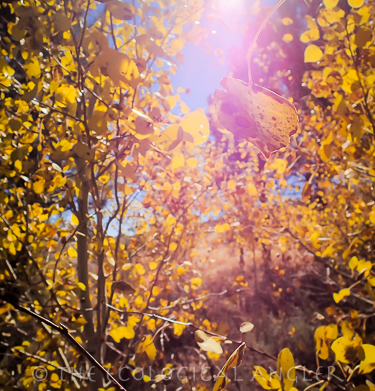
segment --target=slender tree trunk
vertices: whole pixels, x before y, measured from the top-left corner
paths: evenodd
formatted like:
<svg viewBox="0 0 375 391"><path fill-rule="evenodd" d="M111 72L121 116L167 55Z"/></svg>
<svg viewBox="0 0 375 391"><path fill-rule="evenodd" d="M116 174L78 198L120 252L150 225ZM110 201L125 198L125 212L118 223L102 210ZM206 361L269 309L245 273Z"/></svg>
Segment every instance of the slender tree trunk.
<svg viewBox="0 0 375 391"><path fill-rule="evenodd" d="M78 280L85 285L86 289L81 291L80 303L86 323L84 327L85 336L88 343L94 334L93 312L90 297L90 293L88 275L88 242L89 238L88 231L88 207L89 185L89 178L88 169L85 160L79 157L76 160L77 168L81 184L78 203L78 212L79 228L77 232L77 262ZM88 349L90 353L94 353L95 347L88 345Z"/></svg>
<svg viewBox="0 0 375 391"><path fill-rule="evenodd" d="M78 203L78 209L79 229L77 233L77 262L78 280L85 285L86 289L81 291L80 304L80 308L87 323L84 325L84 329L86 342L86 348L90 354L97 358L100 351L100 346L96 338L94 324L92 303L90 297L88 266L88 243L89 239L88 230L88 210L89 198L90 178L87 163L83 158L77 156L76 161L77 169L81 184ZM89 378L88 391L96 391L103 386L102 376L99 371L93 369L89 374Z"/></svg>
<svg viewBox="0 0 375 391"><path fill-rule="evenodd" d="M253 240L252 246L253 258L254 276L254 286L256 294L258 292L257 279L257 272L256 261L256 257L255 244Z"/></svg>
<svg viewBox="0 0 375 391"><path fill-rule="evenodd" d="M102 248L99 254L98 259L98 282L97 305L97 336L96 338L98 346L100 346L97 353L97 358L101 363L102 359L102 352L105 350L103 345L105 341L104 335L106 330L104 328L105 324L103 324L102 320L104 321L106 313L106 308L104 304L106 300L105 293L105 279L103 270L104 258L104 249Z"/></svg>

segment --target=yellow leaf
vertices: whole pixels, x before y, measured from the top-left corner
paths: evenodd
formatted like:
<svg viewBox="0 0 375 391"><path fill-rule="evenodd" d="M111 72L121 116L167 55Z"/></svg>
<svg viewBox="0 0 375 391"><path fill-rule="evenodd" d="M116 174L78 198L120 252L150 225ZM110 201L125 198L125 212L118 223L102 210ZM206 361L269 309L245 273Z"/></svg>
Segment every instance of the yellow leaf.
<svg viewBox="0 0 375 391"><path fill-rule="evenodd" d="M107 120L105 116L105 113L99 111L95 111L92 116L88 119L88 126L90 130L90 131L94 132L98 135L104 135L107 130Z"/></svg>
<svg viewBox="0 0 375 391"><path fill-rule="evenodd" d="M329 134L321 143L321 146L319 151L321 156L322 160L326 162L329 161L332 155L332 148L329 146L332 144L333 138L333 133L331 130Z"/></svg>
<svg viewBox="0 0 375 391"><path fill-rule="evenodd" d="M183 335L182 334L186 326L180 324L174 323L173 325L174 329L174 334L177 336Z"/></svg>
<svg viewBox="0 0 375 391"><path fill-rule="evenodd" d="M343 253L342 256L343 260L346 260L350 254L351 250L351 249L350 245Z"/></svg>
<svg viewBox="0 0 375 391"><path fill-rule="evenodd" d="M287 17L282 19L282 23L285 25L290 25L294 22L293 21L291 18Z"/></svg>
<svg viewBox="0 0 375 391"><path fill-rule="evenodd" d="M133 131L136 137L140 139L144 138L152 134L155 130L154 126L153 125L153 121L147 116L138 110L132 109L132 113L129 117L128 122L129 126Z"/></svg>
<svg viewBox="0 0 375 391"><path fill-rule="evenodd" d="M219 343L215 341L214 337L208 335L203 331L198 329L195 333L195 338L197 343L200 347L204 351L216 354L222 354L223 352L222 348Z"/></svg>
<svg viewBox="0 0 375 391"><path fill-rule="evenodd" d="M338 336L338 328L336 324L331 324L327 326L326 327L325 334L325 338L329 340L335 340Z"/></svg>
<svg viewBox="0 0 375 391"><path fill-rule="evenodd" d="M340 0L324 0L324 4L327 9L331 9L336 7L339 1Z"/></svg>
<svg viewBox="0 0 375 391"><path fill-rule="evenodd" d="M149 266L150 270L154 270L156 269L158 265L157 263L152 261L152 262L149 263Z"/></svg>
<svg viewBox="0 0 375 391"><path fill-rule="evenodd" d="M146 353L146 354L152 363L155 360L156 356L156 350L155 346L153 342L152 336L148 335L144 337L144 339L138 346L136 350L138 354Z"/></svg>
<svg viewBox="0 0 375 391"><path fill-rule="evenodd" d="M255 371L253 371L253 376L263 388L267 390L272 389L279 389L281 386L280 380L278 379L276 375L271 376L267 371L266 369L260 366L256 366L254 367Z"/></svg>
<svg viewBox="0 0 375 391"><path fill-rule="evenodd" d="M277 363L277 373L280 373L282 378L281 387L283 391L289 391L293 386L295 378L295 368L294 359L292 354L289 349L285 348L279 353Z"/></svg>
<svg viewBox="0 0 375 391"><path fill-rule="evenodd" d="M301 42L305 43L318 40L320 37L320 32L318 28L316 27L317 28L313 28L301 34L300 39Z"/></svg>
<svg viewBox="0 0 375 391"><path fill-rule="evenodd" d="M291 42L292 40L293 42L293 35L289 33L286 34L285 33L282 39L287 43Z"/></svg>
<svg viewBox="0 0 375 391"><path fill-rule="evenodd" d="M197 163L197 159L195 158L190 158L186 160L187 164L191 167L196 167L198 162Z"/></svg>
<svg viewBox="0 0 375 391"><path fill-rule="evenodd" d="M33 189L36 194L40 194L44 192L45 186L45 179L41 177L37 177L39 178L33 183Z"/></svg>
<svg viewBox="0 0 375 391"><path fill-rule="evenodd" d="M222 125L235 136L247 140L258 148L267 159L274 152L288 145L290 136L294 135L298 129L298 116L294 105L288 100L265 88L252 84L248 84L240 80L231 78L223 78L221 85L228 91L218 90L215 91L214 100L215 110Z"/></svg>
<svg viewBox="0 0 375 391"><path fill-rule="evenodd" d="M321 255L322 257L326 257L332 255L334 251L334 247L332 243L331 245L327 246L327 248L323 251Z"/></svg>
<svg viewBox="0 0 375 391"><path fill-rule="evenodd" d="M179 95L175 95L177 96L169 96L165 98L165 101L168 107L167 106L168 111L173 109L174 108L176 104L179 99ZM187 112L189 111L188 109Z"/></svg>
<svg viewBox="0 0 375 391"><path fill-rule="evenodd" d="M369 7L365 6L358 10L358 14L362 16L361 21L358 23L361 25L367 22L370 16L370 11Z"/></svg>
<svg viewBox="0 0 375 391"><path fill-rule="evenodd" d="M232 180L229 180L228 183L228 189L232 190L235 189L236 189L236 183L237 185L236 181Z"/></svg>
<svg viewBox="0 0 375 391"><path fill-rule="evenodd" d="M283 159L275 159L273 163L272 163L270 167L272 170L276 170L276 173L279 174L283 174L285 171L287 167L287 160Z"/></svg>
<svg viewBox="0 0 375 391"><path fill-rule="evenodd" d="M125 195L129 195L133 194L134 190L134 189L130 187L126 184L125 183L124 190Z"/></svg>
<svg viewBox="0 0 375 391"><path fill-rule="evenodd" d="M318 355L321 359L326 360L329 356L329 352L327 344L325 338L325 332L326 326L322 326L316 329L314 337L316 342L316 350L318 354Z"/></svg>
<svg viewBox="0 0 375 391"><path fill-rule="evenodd" d="M139 263L137 263L134 267L133 273L136 274L140 275L141 276L145 274L145 269L143 265Z"/></svg>
<svg viewBox="0 0 375 391"><path fill-rule="evenodd" d="M110 77L115 84L124 85L132 84L135 86L139 77L139 72L135 62L126 54L110 48L105 48L95 60L92 66L93 67L92 71L95 75L98 74L98 68L102 74ZM135 114L134 121L139 110L132 109L130 113Z"/></svg>
<svg viewBox="0 0 375 391"><path fill-rule="evenodd" d="M142 296L140 295L138 295L135 301L135 305L140 308L142 306L143 300Z"/></svg>
<svg viewBox="0 0 375 391"><path fill-rule="evenodd" d="M355 256L354 256L350 259L349 264L350 269L354 270L357 266L359 261L357 257Z"/></svg>
<svg viewBox="0 0 375 391"><path fill-rule="evenodd" d="M248 190L250 195L253 196L258 196L258 192L256 187L254 186L256 185L252 185L252 184L248 186Z"/></svg>
<svg viewBox="0 0 375 391"><path fill-rule="evenodd" d="M364 0L348 0L348 4L352 7L355 8L359 8L364 4Z"/></svg>
<svg viewBox="0 0 375 391"><path fill-rule="evenodd" d="M9 311L12 307L10 304L6 304L6 305L0 308L0 315L1 315Z"/></svg>
<svg viewBox="0 0 375 391"><path fill-rule="evenodd" d="M194 143L195 145L201 144L208 140L208 137L210 132L208 119L204 113L203 109L199 109L195 111L186 115L182 120L180 124L182 129L193 137Z"/></svg>
<svg viewBox="0 0 375 391"><path fill-rule="evenodd" d="M77 251L73 248L70 247L68 250L68 255L72 258L76 258L78 254L77 255Z"/></svg>
<svg viewBox="0 0 375 391"><path fill-rule="evenodd" d="M347 319L346 321L342 321L340 325L341 327L341 331L343 335L344 336L350 339L352 338L355 333L355 332L349 323L349 322Z"/></svg>
<svg viewBox="0 0 375 391"><path fill-rule="evenodd" d="M339 293L334 293L333 296L335 302L338 303L345 297L348 296L350 296L350 289L346 288L341 290L340 289Z"/></svg>
<svg viewBox="0 0 375 391"><path fill-rule="evenodd" d="M353 362L359 358L360 348L362 344L362 340L358 334L355 334L353 339L345 336L339 338L334 341L331 347L335 354L337 361L348 364Z"/></svg>
<svg viewBox="0 0 375 391"><path fill-rule="evenodd" d="M323 53L321 49L317 46L313 44L311 44L305 49L304 56L304 60L306 63L311 62L318 62L323 57Z"/></svg>
<svg viewBox="0 0 375 391"><path fill-rule="evenodd" d="M368 281L371 286L375 286L375 277L371 276L369 276L368 279Z"/></svg>
<svg viewBox="0 0 375 391"><path fill-rule="evenodd" d="M87 323L86 319L82 316L81 316L77 319L76 319L75 323L82 325L86 324Z"/></svg>
<svg viewBox="0 0 375 391"><path fill-rule="evenodd" d="M47 383L43 382L45 383L39 383L38 387L38 391L44 391L47 387Z"/></svg>
<svg viewBox="0 0 375 391"><path fill-rule="evenodd" d="M364 374L372 372L375 368L375 346L368 344L363 344L362 347L364 351L365 358L361 361L360 365L359 372L360 373Z"/></svg>
<svg viewBox="0 0 375 391"><path fill-rule="evenodd" d="M40 65L37 59L35 58L36 57L32 58L30 62L24 65L24 70L25 68L28 77L31 78L36 77L40 77L41 73L41 70Z"/></svg>
<svg viewBox="0 0 375 391"><path fill-rule="evenodd" d="M183 266L179 266L177 269L177 274L180 276L184 274L185 272L185 270Z"/></svg>
<svg viewBox="0 0 375 391"><path fill-rule="evenodd" d="M181 129L179 125L171 125L166 128L159 136L153 136L155 141L155 142L159 148L161 148L166 151L170 151L177 147L179 143L183 140L183 134L181 133L182 127Z"/></svg>
<svg viewBox="0 0 375 391"><path fill-rule="evenodd" d="M327 341L331 341L337 338L338 334L338 330L337 325L333 324L326 326L322 326L316 329L314 337L315 338L316 346L316 350L320 358L325 360L328 359L329 355L329 351Z"/></svg>
<svg viewBox="0 0 375 391"><path fill-rule="evenodd" d="M83 282L78 282L77 285L82 291L86 291L86 287L85 284L81 283Z"/></svg>
<svg viewBox="0 0 375 391"><path fill-rule="evenodd" d="M203 280L199 277L195 277L197 278L193 278L192 277L191 282L193 289L197 288L198 287L201 285L202 281ZM195 288L194 287L195 285Z"/></svg>
<svg viewBox="0 0 375 391"><path fill-rule="evenodd" d="M218 233L222 233L226 232L230 230L230 225L227 223L223 223L225 224L217 224L215 227L215 232Z"/></svg>
<svg viewBox="0 0 375 391"><path fill-rule="evenodd" d="M187 114L190 110L188 106L185 104L187 103L181 102L180 105L181 112L184 114Z"/></svg>
<svg viewBox="0 0 375 391"><path fill-rule="evenodd" d="M368 276L372 268L372 265L370 261L360 260L359 261L357 267L358 268L356 268L359 273L362 273L363 272L365 277L369 277Z"/></svg>
<svg viewBox="0 0 375 391"><path fill-rule="evenodd" d="M71 115L76 115L77 103L76 99L78 94L76 90L73 86L64 84L57 88L57 89L55 93L56 102L57 106L64 108L66 108L67 112Z"/></svg>
<svg viewBox="0 0 375 391"><path fill-rule="evenodd" d="M246 343L242 343L231 355L222 368L220 372L220 374L217 378L214 386L213 391L220 391L224 389L226 387L228 380L226 376L227 371L241 365L244 352L246 347Z"/></svg>
<svg viewBox="0 0 375 391"><path fill-rule="evenodd" d="M222 225L220 224L216 224L214 229L216 233L221 233L223 232Z"/></svg>
<svg viewBox="0 0 375 391"><path fill-rule="evenodd" d="M174 242L172 242L169 247L170 251L174 251L178 248L178 244Z"/></svg>
<svg viewBox="0 0 375 391"><path fill-rule="evenodd" d="M116 343L119 343L123 338L128 339L132 339L135 335L134 329L131 327L122 325L114 329L112 329L109 333L109 335L113 338Z"/></svg>
<svg viewBox="0 0 375 391"><path fill-rule="evenodd" d="M174 170L180 167L183 167L185 162L185 160L183 154L179 153L174 153L174 154L171 160L170 166L172 170Z"/></svg>
<svg viewBox="0 0 375 391"><path fill-rule="evenodd" d="M154 297L159 295L161 291L161 288L157 287L159 286L154 286L152 292L152 296L154 296Z"/></svg>
<svg viewBox="0 0 375 391"><path fill-rule="evenodd" d="M72 214L71 219L72 224L73 224L77 226L79 223L79 221L76 215Z"/></svg>
<svg viewBox="0 0 375 391"><path fill-rule="evenodd" d="M100 183L105 184L109 182L110 178L110 176L108 175L103 175L99 177L98 180Z"/></svg>
<svg viewBox="0 0 375 391"><path fill-rule="evenodd" d="M370 222L373 224L375 224L375 208L373 209L372 209L369 215Z"/></svg>

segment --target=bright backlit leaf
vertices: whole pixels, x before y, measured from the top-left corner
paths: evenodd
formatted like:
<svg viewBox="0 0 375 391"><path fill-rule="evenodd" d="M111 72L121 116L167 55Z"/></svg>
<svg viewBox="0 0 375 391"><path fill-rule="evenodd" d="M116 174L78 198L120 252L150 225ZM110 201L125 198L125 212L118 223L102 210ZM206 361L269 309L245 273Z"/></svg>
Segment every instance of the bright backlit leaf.
<svg viewBox="0 0 375 391"><path fill-rule="evenodd" d="M250 85L240 80L231 78L224 78L220 84L228 91L216 90L214 99L216 111L219 120L222 125L236 136L244 139L250 142L258 148L263 154L268 159L272 153L288 145L290 137L296 133L298 129L298 117L294 105L284 98L269 90L254 84Z"/></svg>
<svg viewBox="0 0 375 391"><path fill-rule="evenodd" d="M182 121L180 123L180 127L186 132L192 136L194 144L201 144L208 140L209 132L210 134L209 124L208 120L202 109L199 109L190 113L183 117Z"/></svg>
<svg viewBox="0 0 375 391"><path fill-rule="evenodd" d="M208 335L203 331L198 329L195 333L195 338L197 343L202 350L212 353L218 354L222 354L223 350L219 343L215 340L213 336Z"/></svg>

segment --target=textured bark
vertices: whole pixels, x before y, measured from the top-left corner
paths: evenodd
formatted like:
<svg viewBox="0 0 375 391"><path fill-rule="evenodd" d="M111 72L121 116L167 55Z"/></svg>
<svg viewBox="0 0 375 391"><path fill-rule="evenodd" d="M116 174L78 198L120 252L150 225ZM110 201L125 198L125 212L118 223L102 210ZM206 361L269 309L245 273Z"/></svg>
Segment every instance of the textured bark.
<svg viewBox="0 0 375 391"><path fill-rule="evenodd" d="M79 228L77 232L77 262L78 280L86 286L86 291L81 290L80 302L84 317L87 322L84 327L87 343L91 340L94 335L94 329L92 305L90 298L90 293L88 275L88 242L89 238L88 231L88 208L89 186L89 181L87 165L84 159L78 157L76 160L77 168L81 182L81 186L78 203L78 212ZM93 346L88 346L89 353L94 353L95 345Z"/></svg>
<svg viewBox="0 0 375 391"><path fill-rule="evenodd" d="M87 323L84 325L84 329L86 341L86 347L89 353L95 357L100 362L98 355L100 351L100 346L97 342L94 324L93 311L90 295L88 267L88 243L89 239L88 228L88 213L90 178L87 163L83 158L78 157L76 160L77 168L81 184L78 203L78 210L79 228L77 232L77 262L78 280L86 286L86 291L81 290L80 303L80 307L83 312L83 315ZM102 387L103 382L101 373L98 370L92 369L89 378L88 391L95 391Z"/></svg>

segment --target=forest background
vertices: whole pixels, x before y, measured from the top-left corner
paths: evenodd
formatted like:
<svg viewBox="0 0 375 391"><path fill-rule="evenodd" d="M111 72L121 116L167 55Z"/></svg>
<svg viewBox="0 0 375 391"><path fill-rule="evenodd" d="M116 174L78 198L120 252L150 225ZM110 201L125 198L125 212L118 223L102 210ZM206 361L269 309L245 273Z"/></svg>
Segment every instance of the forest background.
<svg viewBox="0 0 375 391"><path fill-rule="evenodd" d="M231 76L247 81L247 52L256 31L274 4L255 2L245 6L239 1L231 9L223 0L95 1L10 0L1 2L0 16L0 299L0 384L2 390L116 390L160 390L281 389L285 391L314 389L374 391L372 370L375 366L374 255L375 206L374 199L374 27L375 2L371 0L288 0L273 16L258 39L251 63L253 81L286 97L296 105L301 126L287 147L272 155L268 162L252 144L238 139L220 125L212 101L213 91L207 93L207 110L188 108L189 86L172 83L184 61L183 48L194 43L217 57L217 70L225 62ZM239 37L232 48L212 47L210 22L223 37L234 33ZM230 379L226 385L217 377L221 366ZM201 67L210 66L201 55Z"/></svg>

